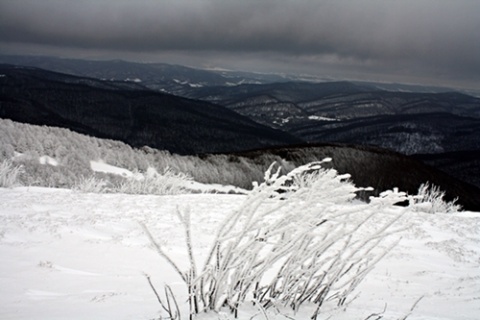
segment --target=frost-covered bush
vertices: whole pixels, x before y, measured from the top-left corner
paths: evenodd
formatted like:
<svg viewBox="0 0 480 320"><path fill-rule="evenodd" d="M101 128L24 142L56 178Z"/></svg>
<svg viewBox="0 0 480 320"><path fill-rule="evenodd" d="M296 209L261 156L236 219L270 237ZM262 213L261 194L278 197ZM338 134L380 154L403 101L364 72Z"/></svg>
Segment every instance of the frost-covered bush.
<svg viewBox="0 0 480 320"><path fill-rule="evenodd" d="M187 189L187 183L192 180L188 175L181 173L177 173L167 167L162 173L158 173L155 169L149 168L145 174L138 178L131 178L125 179L119 184L114 186L115 192L131 194L146 194L169 195L185 193Z"/></svg>
<svg viewBox="0 0 480 320"><path fill-rule="evenodd" d="M384 214L382 202L361 203L351 204L356 192L361 190L348 181L348 175L340 175L334 170L323 170L321 161L297 168L282 176L271 167L266 173L264 182L255 186L241 207L226 217L220 225L202 268L197 270L193 252L193 241L190 232L190 211L177 213L185 228L190 270L181 271L145 227L146 231L159 253L175 268L188 286L190 310L192 314L208 310L217 310L227 306L236 314L240 305L246 301L251 301L261 309L288 307L296 311L304 304L316 305L312 318L316 318L325 300L335 301L339 306L345 304L351 293L380 259L397 243L388 237L397 231L390 228L400 217L404 209L399 207L390 214ZM388 199L393 196L396 202L400 195L393 193L383 195L383 202L390 206L393 200Z"/></svg>
<svg viewBox="0 0 480 320"><path fill-rule="evenodd" d="M73 187L73 189L81 192L104 193L148 194L161 195L171 195L184 193L188 191L188 183L192 180L188 175L181 173L176 173L167 167L162 173L158 173L154 168L150 168L143 174L137 172L133 177L119 177L112 182L104 178L100 178L94 175L86 177L81 177Z"/></svg>
<svg viewBox="0 0 480 320"><path fill-rule="evenodd" d="M0 164L0 187L7 188L14 187L20 185L19 178L24 171L21 165L15 165L12 161L8 160L3 160Z"/></svg>
<svg viewBox="0 0 480 320"><path fill-rule="evenodd" d="M457 198L452 201L446 201L444 198L446 193L437 186L426 183L419 187L417 195L413 197L413 201L410 202L414 210L417 211L429 213L452 213L457 212L461 210L461 205L456 204Z"/></svg>
<svg viewBox="0 0 480 320"><path fill-rule="evenodd" d="M88 177L83 177L83 176L76 182L72 188L73 190L86 193L104 193L112 190L113 189L109 188L110 183L104 179L98 178L93 175Z"/></svg>

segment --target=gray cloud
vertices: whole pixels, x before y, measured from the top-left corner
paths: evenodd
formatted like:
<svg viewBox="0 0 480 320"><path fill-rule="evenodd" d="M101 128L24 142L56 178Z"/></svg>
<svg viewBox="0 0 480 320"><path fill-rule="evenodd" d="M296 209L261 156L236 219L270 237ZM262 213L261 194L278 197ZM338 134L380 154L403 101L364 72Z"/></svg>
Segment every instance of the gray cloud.
<svg viewBox="0 0 480 320"><path fill-rule="evenodd" d="M72 52L86 50L115 54L126 53L130 56L176 56L200 62L213 63L217 60L229 63L244 59L251 62L251 67L267 65L273 70L279 68L306 71L335 71L367 76L375 74L413 80L427 78L438 81L476 84L480 82L480 1L466 0L408 0L398 1L364 0L353 1L343 0L244 0L240 1L226 0L169 1L165 0L81 0L0 0L0 48L26 47L30 45Z"/></svg>

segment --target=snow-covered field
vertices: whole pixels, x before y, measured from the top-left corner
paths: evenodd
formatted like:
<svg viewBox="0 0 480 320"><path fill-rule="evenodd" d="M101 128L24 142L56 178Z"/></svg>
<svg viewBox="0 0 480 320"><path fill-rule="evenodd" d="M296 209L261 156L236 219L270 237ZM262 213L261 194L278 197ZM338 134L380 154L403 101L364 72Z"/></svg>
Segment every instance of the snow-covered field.
<svg viewBox="0 0 480 320"><path fill-rule="evenodd" d="M20 187L0 191L0 319L155 319L166 318L144 274L148 274L158 291L163 292L164 283L171 286L183 311L183 317L187 319L187 294L185 285L164 259L157 254L139 223L144 223L156 239L182 268L189 268L182 226L175 214L176 208L190 207L195 251L199 259L205 254L214 235L215 228L224 217L240 206L247 199L245 195L218 195L208 194L160 196L79 193L70 190ZM379 314L368 319L439 319L480 319L480 212L462 212L453 214L408 212L398 223L408 228L401 233L402 239L395 249L376 265L354 292L355 300L338 310L335 303L327 303L322 309L319 319L366 319L375 312ZM308 319L312 313L308 306L298 311L268 309L267 315L249 303L240 308L239 319ZM197 315L196 319L234 319L228 310Z"/></svg>

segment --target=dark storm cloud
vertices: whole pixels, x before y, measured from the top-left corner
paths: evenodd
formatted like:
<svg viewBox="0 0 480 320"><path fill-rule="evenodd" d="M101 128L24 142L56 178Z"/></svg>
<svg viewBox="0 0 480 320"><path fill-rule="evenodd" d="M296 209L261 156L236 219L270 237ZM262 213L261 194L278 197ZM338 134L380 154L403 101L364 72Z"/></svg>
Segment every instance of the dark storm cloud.
<svg viewBox="0 0 480 320"><path fill-rule="evenodd" d="M480 81L480 1L468 0L410 0L398 1L364 0L353 1L343 0L318 1L310 0L200 0L194 1L140 0L136 1L116 0L77 1L59 0L0 0L0 42L2 46L21 44L47 45L53 47L84 48L111 51L119 50L138 53L172 51L194 54L210 53L225 57L229 54L254 54L280 61L310 65L350 66L354 69L405 73L426 72L434 76L459 77Z"/></svg>

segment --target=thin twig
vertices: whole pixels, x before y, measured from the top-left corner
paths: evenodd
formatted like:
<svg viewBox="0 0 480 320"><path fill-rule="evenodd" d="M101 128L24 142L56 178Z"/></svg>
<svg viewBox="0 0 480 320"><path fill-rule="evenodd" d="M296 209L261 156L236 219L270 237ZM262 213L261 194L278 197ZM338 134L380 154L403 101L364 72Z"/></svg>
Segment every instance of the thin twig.
<svg viewBox="0 0 480 320"><path fill-rule="evenodd" d="M178 314L178 319L182 319L181 318L180 310L179 308L176 297L175 296L173 293L172 289L167 285L165 285L165 294L168 300L169 295L171 297L174 303L176 310L176 314L174 319L177 319L176 315L177 316Z"/></svg>
<svg viewBox="0 0 480 320"><path fill-rule="evenodd" d="M166 260L174 269L180 276L185 283L187 283L187 280L184 273L183 273L171 258L163 251L161 247L155 240L150 232L146 226L143 222L139 222L140 225L143 229L152 244L155 248L158 254Z"/></svg>
<svg viewBox="0 0 480 320"><path fill-rule="evenodd" d="M387 303L386 302L383 310L384 311L377 313L373 313L371 314L366 318L363 320L368 320L374 317L377 317L373 320L379 320L384 317L383 316L386 311L387 307Z"/></svg>
<svg viewBox="0 0 480 320"><path fill-rule="evenodd" d="M413 311L417 306L420 301L424 298L424 296L420 296L422 297L418 298L412 306L410 310L405 316L400 319L401 320L405 320L411 315Z"/></svg>

